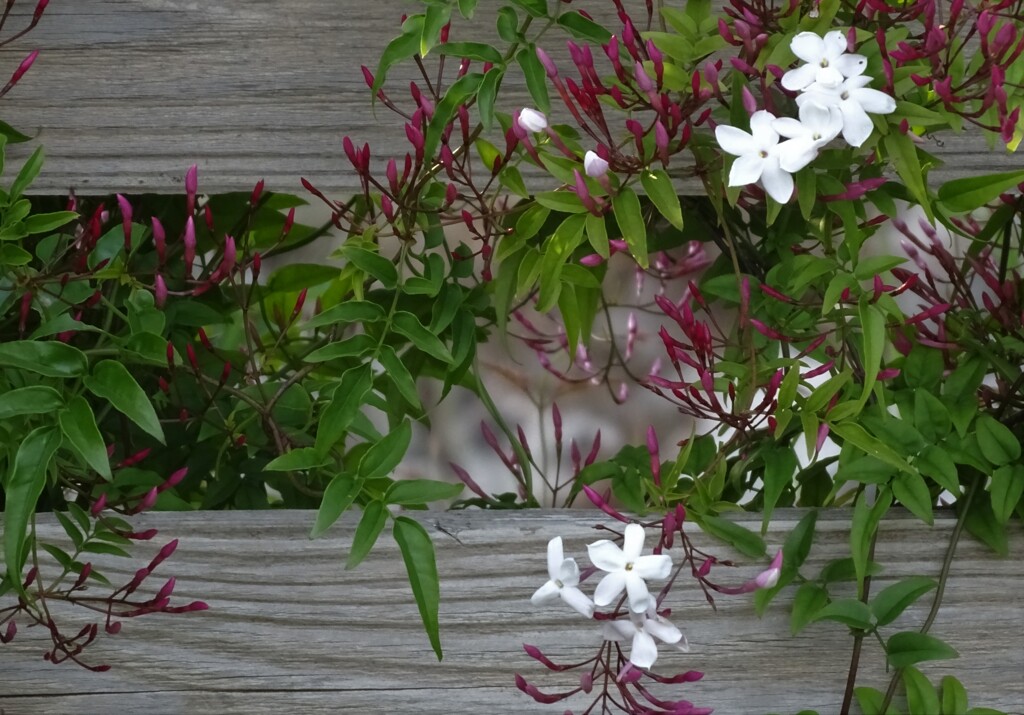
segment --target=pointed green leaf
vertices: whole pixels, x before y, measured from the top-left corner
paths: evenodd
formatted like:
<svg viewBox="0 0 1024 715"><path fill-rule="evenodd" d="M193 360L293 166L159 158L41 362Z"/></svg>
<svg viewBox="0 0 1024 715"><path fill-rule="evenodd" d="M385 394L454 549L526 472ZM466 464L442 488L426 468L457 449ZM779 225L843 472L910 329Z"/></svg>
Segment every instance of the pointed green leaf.
<svg viewBox="0 0 1024 715"><path fill-rule="evenodd" d="M801 585L796 592L792 609L790 622L791 634L795 636L825 607L828 602L828 594L826 590L810 581Z"/></svg>
<svg viewBox="0 0 1024 715"><path fill-rule="evenodd" d="M25 340L0 343L0 367L11 367L29 371L49 377L65 378L81 376L88 370L88 361L84 353L69 345L54 341L45 341Z"/></svg>
<svg viewBox="0 0 1024 715"><path fill-rule="evenodd" d="M739 524L721 517L713 516L701 516L699 523L704 531L728 543L745 555L754 558L764 556L766 549L765 542L758 535Z"/></svg>
<svg viewBox="0 0 1024 715"><path fill-rule="evenodd" d="M344 569L349 570L354 568L363 560L373 547L387 522L389 513L385 504L375 499L364 506L361 519L354 535L348 558Z"/></svg>
<svg viewBox="0 0 1024 715"><path fill-rule="evenodd" d="M318 423L315 446L316 452L325 456L349 428L372 386L372 368L368 362L346 370L334 392L331 401L321 413Z"/></svg>
<svg viewBox="0 0 1024 715"><path fill-rule="evenodd" d="M947 675L942 678L941 683L941 713L951 715L963 715L967 713L968 709L968 696L965 688L955 677Z"/></svg>
<svg viewBox="0 0 1024 715"><path fill-rule="evenodd" d="M893 667L901 668L925 661L957 658L959 655L956 650L938 638L915 631L897 633L890 637L887 646L888 659Z"/></svg>
<svg viewBox="0 0 1024 715"><path fill-rule="evenodd" d="M621 188L617 194L612 198L613 215L632 255L640 266L646 269L648 265L648 258L646 226L643 217L639 200L634 191L629 186Z"/></svg>
<svg viewBox="0 0 1024 715"><path fill-rule="evenodd" d="M663 170L654 170L641 173L641 183L647 195L665 219L678 230L683 230L683 218L679 198L667 172Z"/></svg>
<svg viewBox="0 0 1024 715"><path fill-rule="evenodd" d="M12 184L9 193L9 200L12 202L23 194L26 189L28 188L38 175L42 167L44 159L44 154L43 147L39 146L24 164Z"/></svg>
<svg viewBox="0 0 1024 715"><path fill-rule="evenodd" d="M1024 170L1014 171L966 177L952 180L945 183L938 189L938 198L950 213L967 213L996 200L1003 193L1009 191L1024 181Z"/></svg>
<svg viewBox="0 0 1024 715"><path fill-rule="evenodd" d="M4 488L5 501L3 527L4 553L8 581L20 595L24 595L21 574L24 563L23 557L29 523L45 484L50 462L61 442L61 432L54 426L37 427L25 437L18 446Z"/></svg>
<svg viewBox="0 0 1024 715"><path fill-rule="evenodd" d="M992 476L990 491L992 509L996 519L1001 524L1005 524L1009 519L1024 493L1024 464L1017 463L1012 465L1005 465L995 470Z"/></svg>
<svg viewBox="0 0 1024 715"><path fill-rule="evenodd" d="M833 620L844 624L852 628L866 630L871 627L872 614L869 607L861 601L853 598L845 598L833 601L814 614L812 621L827 620Z"/></svg>
<svg viewBox="0 0 1024 715"><path fill-rule="evenodd" d="M272 460L263 468L267 471L304 471L318 468L329 463L329 459L312 447L300 447L284 453Z"/></svg>
<svg viewBox="0 0 1024 715"><path fill-rule="evenodd" d="M387 504L396 504L405 506L426 504L431 502L452 499L460 494L464 488L463 484L424 479L396 480L389 488L385 495L384 499Z"/></svg>
<svg viewBox="0 0 1024 715"><path fill-rule="evenodd" d="M392 325L395 331L409 339L416 348L442 362L450 364L453 362L453 357L447 348L439 338L428 330L419 320L416 316L405 311L396 311L392 318Z"/></svg>
<svg viewBox="0 0 1024 715"><path fill-rule="evenodd" d="M550 112L550 100L548 90L546 73L536 54L536 47L531 43L522 48L516 55L516 60L522 70L530 96L536 108L545 114Z"/></svg>
<svg viewBox="0 0 1024 715"><path fill-rule="evenodd" d="M334 477L326 488L309 538L313 539L318 537L331 527L351 505L360 492L362 485L362 480L347 472L343 472Z"/></svg>
<svg viewBox="0 0 1024 715"><path fill-rule="evenodd" d="M411 438L411 422L405 418L401 423L378 442L370 446L360 461L357 470L358 475L363 479L371 479L388 475L397 466L407 451Z"/></svg>
<svg viewBox="0 0 1024 715"><path fill-rule="evenodd" d="M105 444L98 428L92 408L84 397L79 395L72 399L67 408L59 414L59 420L62 432L74 449L92 469L109 481L112 478Z"/></svg>
<svg viewBox="0 0 1024 715"><path fill-rule="evenodd" d="M914 667L906 667L902 674L902 680L906 691L908 710L912 713L919 713L923 715L927 713L940 713L940 701L935 688L924 674Z"/></svg>
<svg viewBox="0 0 1024 715"><path fill-rule="evenodd" d="M1014 462L1021 457L1021 446L1019 441L1010 429L990 415L982 414L976 421L977 438L979 446L987 459L997 466Z"/></svg>
<svg viewBox="0 0 1024 715"><path fill-rule="evenodd" d="M393 535L401 551L409 580L428 638L439 660L443 658L439 635L439 612L440 590L434 547L428 534L419 523L407 517L396 517L393 529Z"/></svg>
<svg viewBox="0 0 1024 715"><path fill-rule="evenodd" d="M887 587L877 594L871 602L871 609L876 618L878 626L886 626L902 614L904 610L920 597L937 586L933 579L925 577L909 577Z"/></svg>
<svg viewBox="0 0 1024 715"><path fill-rule="evenodd" d="M902 505L927 524L932 525L933 521L933 510L932 499L927 484L919 474L899 474L892 484L893 493Z"/></svg>
<svg viewBox="0 0 1024 715"><path fill-rule="evenodd" d="M35 214L27 217L24 221L25 232L30 235L52 231L74 220L78 217L78 213L71 211L61 211L57 212L40 214Z"/></svg>
<svg viewBox="0 0 1024 715"><path fill-rule="evenodd" d="M0 420L23 414L44 414L61 409L65 405L59 392L47 386L29 386L8 391L0 394Z"/></svg>
<svg viewBox="0 0 1024 715"><path fill-rule="evenodd" d="M94 394L109 401L113 407L122 413L142 429L164 445L165 439L158 417L148 397L125 366L119 362L111 360L104 360L95 365L91 374L84 379L85 386Z"/></svg>

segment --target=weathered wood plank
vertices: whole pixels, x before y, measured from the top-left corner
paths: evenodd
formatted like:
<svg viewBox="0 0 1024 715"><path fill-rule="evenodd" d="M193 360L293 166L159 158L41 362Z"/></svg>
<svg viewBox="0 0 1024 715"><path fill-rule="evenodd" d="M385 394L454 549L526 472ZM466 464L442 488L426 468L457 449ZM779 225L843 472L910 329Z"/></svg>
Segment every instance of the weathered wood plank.
<svg viewBox="0 0 1024 715"><path fill-rule="evenodd" d="M396 546L385 538L371 557L352 573L341 569L354 526L351 519L323 539L309 542L310 511L153 514L139 520L162 530L156 542L180 535L181 545L162 573L177 576L179 598L204 598L212 610L181 616L150 616L126 623L122 633L95 646L93 657L114 663L114 670L98 676L74 667L43 664L44 634L23 630L13 644L0 647L0 708L5 714L82 712L222 713L338 712L397 713L562 712L540 706L514 689L513 672L521 672L540 684L565 685L523 654L521 643L533 643L558 660L589 657L600 641L597 630L569 612L533 608L527 598L545 578L544 553L547 539L562 534L568 553L584 556L585 544L600 536L590 527L602 516L588 512L426 513L418 517L436 539L443 594L441 616L445 661L437 663L420 629ZM837 625L813 625L792 640L781 604L759 621L748 597L720 597L717 616L692 588L674 596L674 619L690 637L690 654L662 652L664 670L698 669L707 673L704 681L685 686L685 696L724 715L817 708L822 714L838 712L852 641ZM1018 528L1010 546L1017 557L1000 561L968 537L961 543L940 616L932 631L960 650L961 658L927 669L930 674L956 671L980 704L1020 713L1024 694L1024 562L1019 557L1024 539ZM875 590L904 575L937 574L954 519L940 514L933 530L908 517L885 523L876 556L887 567ZM812 571L844 552L848 526L846 515L823 512L807 569ZM877 645L867 642L860 684L882 686L887 682ZM768 542L778 546L801 514L781 511L769 531ZM113 580L129 578L138 564L114 561L105 569ZM898 625L918 627L927 611L924 602L912 608ZM760 567L741 557L736 581L753 575ZM43 518L42 533L55 538L61 533L51 518ZM756 528L758 515L742 515L743 521ZM694 542L706 547L709 541L696 532ZM730 555L727 549L711 545L716 554Z"/></svg>
<svg viewBox="0 0 1024 715"><path fill-rule="evenodd" d="M37 193L62 193L73 186L80 194L178 192L187 165L200 164L203 192L249 190L258 178L266 177L268 189L303 194L298 178L303 175L325 190L347 195L359 184L343 154L340 138L347 134L369 143L378 156L405 142L399 120L384 109L374 116L359 65L374 65L386 42L398 32L398 18L411 7L401 0L366 3L349 0L227 0L211 4L173 0L78 0L52 3L38 28L24 40L0 51L4 66L14 67L30 46L43 50L30 75L4 101L4 119L26 132L36 133L47 149L49 160L33 190ZM933 175L937 181L1020 165L1020 158L988 149L980 136L944 137L944 146L931 147L947 164ZM510 76L502 111L530 104L521 82ZM584 5L599 15L609 15L610 3L591 0ZM19 1L14 12L23 18L35 4ZM22 158L30 147L10 147L13 157ZM700 190L692 181L682 187L687 191ZM481 3L482 15L494 9ZM534 186L548 188L550 178Z"/></svg>

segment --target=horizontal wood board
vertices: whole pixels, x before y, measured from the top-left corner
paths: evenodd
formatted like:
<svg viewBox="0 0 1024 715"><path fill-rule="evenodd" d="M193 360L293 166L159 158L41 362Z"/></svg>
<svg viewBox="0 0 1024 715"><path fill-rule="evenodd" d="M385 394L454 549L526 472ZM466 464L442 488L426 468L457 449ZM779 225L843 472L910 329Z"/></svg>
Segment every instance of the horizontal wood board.
<svg viewBox="0 0 1024 715"><path fill-rule="evenodd" d="M386 43L398 33L400 15L417 7L401 0L223 0L214 3L185 0L60 0L51 2L42 22L30 35L0 51L0 66L13 69L30 48L39 48L42 54L18 87L2 101L2 119L35 136L45 145L49 159L32 191L38 194L65 193L71 186L80 194L180 192L186 167L199 164L202 191L212 193L249 189L262 177L270 190L302 194L300 175L339 198L350 195L360 183L344 156L341 141L344 134L369 143L376 159L407 149L400 119L382 108L374 114L359 66L374 66ZM936 183L956 177L1020 167L1020 157L987 149L984 139L976 134L924 140L946 164L931 175ZM508 112L531 103L517 70L508 76L499 110ZM396 70L391 89L404 104L412 67ZM21 28L35 4L24 0L16 4L9 28ZM602 18L612 17L610 1L577 2ZM554 188L552 178L527 173L528 184L535 190ZM479 17L490 25L497 4L480 3ZM13 164L28 154L31 144L9 148ZM685 193L703 193L698 183L687 179L678 185ZM465 39L456 29L453 39ZM552 52L564 60L566 52Z"/></svg>
<svg viewBox="0 0 1024 715"><path fill-rule="evenodd" d="M108 562L105 572L116 583L126 581L145 558L173 536L182 538L177 552L157 573L178 578L177 598L208 600L210 611L176 616L154 615L127 621L121 633L93 647L92 658L115 665L109 673L93 674L70 665L52 666L41 660L47 637L24 629L12 644L0 646L0 710L6 715L46 713L392 713L557 713L586 704L578 698L555 706L540 706L514 688L514 672L554 690L571 688L574 676L549 673L523 653L521 643L532 643L560 662L588 659L599 644L599 630L566 609L535 609L528 597L545 579L545 547L552 536L563 535L567 552L586 564L585 545L603 536L592 525L615 523L594 512L558 511L421 513L418 517L437 544L442 591L441 620L445 660L437 663L423 634L396 546L387 537L357 570L345 573L342 566L356 521L349 516L323 539L308 541L311 511L148 514L138 522L162 532L137 560ZM817 709L823 715L837 714L853 641L838 624L812 624L797 638L789 638L787 610L794 589L784 591L762 620L753 615L751 596L719 597L717 614L706 605L698 589L687 586L672 595L673 620L686 631L692 650L686 655L663 648L658 665L664 673L697 668L707 676L677 693L724 715ZM935 681L942 673L955 672L974 695L973 703L1021 714L1024 698L1024 535L1013 531L1010 559L999 559L967 536L960 544L942 610L931 632L958 648L961 658L925 668ZM904 575L937 575L954 520L940 513L933 528L900 516L884 523L876 554L887 570L871 585L874 592ZM827 561L845 554L849 523L847 514L823 512L805 573L816 573ZM859 684L886 687L878 645L868 640ZM766 536L774 551L802 514L781 509ZM739 556L740 569L716 569L719 581L738 583L764 567ZM919 627L926 615L927 597L888 630ZM695 543L723 556L737 556L691 528ZM51 517L43 516L40 534L59 541L63 533ZM759 515L740 515L739 520L756 530ZM155 576L150 593L163 582Z"/></svg>

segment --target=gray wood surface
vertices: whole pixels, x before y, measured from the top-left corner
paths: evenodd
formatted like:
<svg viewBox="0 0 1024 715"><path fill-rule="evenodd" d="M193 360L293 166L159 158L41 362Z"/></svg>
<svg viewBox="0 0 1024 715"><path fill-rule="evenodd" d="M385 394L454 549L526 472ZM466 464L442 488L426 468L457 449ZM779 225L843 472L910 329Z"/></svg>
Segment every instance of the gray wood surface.
<svg viewBox="0 0 1024 715"><path fill-rule="evenodd" d="M341 138L348 133L360 142L368 141L377 158L406 145L400 119L382 109L374 116L359 66L373 66L389 39L398 34L398 18L417 7L401 0L222 0L214 3L185 0L53 0L39 26L30 35L0 51L0 66L12 70L31 47L43 51L30 73L2 103L2 119L42 140L49 158L34 193L63 193L71 186L81 194L180 192L184 171L192 162L200 165L201 190L210 193L249 189L262 176L271 190L304 193L298 178L304 176L326 191L346 196L359 184L342 151ZM987 149L981 136L943 137L943 146L927 141L947 165L933 174L935 181L1020 166L1021 157ZM507 112L531 103L521 81L511 73L499 109ZM17 28L35 4L26 0L16 3L11 27ZM606 17L612 3L590 0L580 4ZM14 160L23 157L32 147L24 145L9 149ZM530 182L536 189L554 188L547 178ZM393 91L405 98L402 81L395 81ZM496 7L481 2L481 17ZM394 74L397 80L413 76L406 71ZM692 182L681 187L689 192L697 188Z"/></svg>
<svg viewBox="0 0 1024 715"><path fill-rule="evenodd" d="M31 630L20 632L14 643L0 647L0 710L6 715L37 713L436 713L441 714L563 712L564 706L540 706L514 688L514 672L554 689L573 685L526 657L520 644L531 642L559 661L589 658L599 644L598 630L568 611L533 608L528 598L545 576L545 544L554 535L563 535L567 553L585 558L585 544L602 537L591 526L608 520L593 512L421 513L419 517L437 543L442 589L441 621L445 660L437 663L422 633L396 546L387 537L356 571L344 572L343 563L354 526L352 516L321 540L309 541L310 511L150 514L138 521L162 529L151 550L173 537L182 537L178 551L157 573L178 578L178 599L203 598L212 606L208 612L172 616L156 615L128 621L120 634L94 646L93 656L115 665L107 674L92 674L73 666L50 666L40 659L47 637ZM762 620L753 615L751 596L719 597L716 615L695 588L683 588L673 596L674 620L689 635L691 653L661 652L662 672L695 669L706 672L705 680L684 687L685 696L724 715L817 709L822 715L837 713L853 641L838 624L813 624L797 638L789 637L786 611L793 589L784 591ZM966 683L975 703L1021 713L1024 694L1024 537L1018 527L1013 533L1010 559L997 559L969 537L961 542L941 613L931 632L958 648L961 658L925 668L933 678L953 671ZM940 514L932 530L913 519L898 517L884 524L876 558L887 566L873 590L905 575L937 575L954 519ZM848 527L846 515L825 513L819 519L818 540L808 560L807 573L844 553ZM878 645L867 641L860 685L886 686ZM780 510L767 536L772 548L780 544L801 514ZM922 601L889 629L919 627L927 607ZM105 569L112 580L127 580L139 563L115 561ZM733 575L737 584L764 566L742 558ZM731 553L692 530L695 542L725 556ZM50 518L43 518L42 533L55 538L62 534ZM757 515L741 515L741 520L756 529Z"/></svg>

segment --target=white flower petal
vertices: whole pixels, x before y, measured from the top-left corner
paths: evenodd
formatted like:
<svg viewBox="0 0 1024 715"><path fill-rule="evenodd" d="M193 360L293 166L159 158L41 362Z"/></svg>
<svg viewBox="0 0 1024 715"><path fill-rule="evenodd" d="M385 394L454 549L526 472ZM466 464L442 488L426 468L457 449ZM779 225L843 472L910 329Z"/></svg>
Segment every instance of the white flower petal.
<svg viewBox="0 0 1024 715"><path fill-rule="evenodd" d="M762 173L765 159L756 154L740 156L734 161L730 171L728 184L731 186L744 186L755 182L760 179Z"/></svg>
<svg viewBox="0 0 1024 715"><path fill-rule="evenodd" d="M588 150L584 157L584 169L586 174L590 177L597 178L606 174L610 164L593 151Z"/></svg>
<svg viewBox="0 0 1024 715"><path fill-rule="evenodd" d="M548 544L547 551L547 567L550 579L559 579L562 565L564 560L562 538L559 536L551 539Z"/></svg>
<svg viewBox="0 0 1024 715"><path fill-rule="evenodd" d="M530 108L524 108L520 111L519 120L519 125L527 131L534 132L539 132L543 131L547 128L548 124L545 114Z"/></svg>
<svg viewBox="0 0 1024 715"><path fill-rule="evenodd" d="M561 564L557 572L557 576L552 577L561 582L564 586L571 587L577 586L579 582L579 568L574 558L567 558Z"/></svg>
<svg viewBox="0 0 1024 715"><path fill-rule="evenodd" d="M640 524L632 523L626 526L624 533L622 552L627 563L631 563L637 560L642 552L645 535L644 529Z"/></svg>
<svg viewBox="0 0 1024 715"><path fill-rule="evenodd" d="M735 127L727 125L719 125L715 131L716 139L723 150L727 153L738 156L749 154L757 151L758 145L751 134Z"/></svg>
<svg viewBox="0 0 1024 715"><path fill-rule="evenodd" d="M548 605L558 600L560 590L557 584L553 581L549 581L537 589L531 598L531 603L536 606L544 605Z"/></svg>
<svg viewBox="0 0 1024 715"><path fill-rule="evenodd" d="M893 97L885 93L878 90L867 88L861 88L850 91L851 98L855 101L867 112L875 114L888 114L894 112L896 108L896 103Z"/></svg>
<svg viewBox="0 0 1024 715"><path fill-rule="evenodd" d="M844 77L849 78L862 75L867 66L867 57L857 54L845 54L838 57L833 61L832 66L841 73Z"/></svg>
<svg viewBox="0 0 1024 715"><path fill-rule="evenodd" d="M773 145L778 142L779 137L776 131L772 128L772 124L776 118L773 114L765 110L760 110L751 115L750 121L751 131L760 148Z"/></svg>
<svg viewBox="0 0 1024 715"><path fill-rule="evenodd" d="M630 609L633 613L643 613L647 611L651 604L652 599L650 595L646 584L643 579L633 572L629 572L625 579L625 583Z"/></svg>
<svg viewBox="0 0 1024 715"><path fill-rule="evenodd" d="M624 640L631 639L635 635L637 630L636 626L627 620L617 620L613 621L605 621L603 627L603 636L605 640L620 642Z"/></svg>
<svg viewBox="0 0 1024 715"><path fill-rule="evenodd" d="M784 88L791 91L803 90L814 82L817 74L818 67L813 64L804 64L796 68L785 73L781 79L781 83Z"/></svg>
<svg viewBox="0 0 1024 715"><path fill-rule="evenodd" d="M822 68L818 68L815 75L814 84L821 87L830 88L835 88L840 86L844 82L844 77L839 70L832 66Z"/></svg>
<svg viewBox="0 0 1024 715"><path fill-rule="evenodd" d="M777 118L773 123L773 127L782 137L791 138L804 136L807 132L807 127L803 121L788 117ZM803 111L801 111L801 116L803 115Z"/></svg>
<svg viewBox="0 0 1024 715"><path fill-rule="evenodd" d="M637 630L633 637L629 659L636 667L645 669L649 668L653 665L657 658L658 653L656 644L654 640L649 634L642 630Z"/></svg>
<svg viewBox="0 0 1024 715"><path fill-rule="evenodd" d="M626 563L626 560L622 550L613 542L609 540L600 540L588 545L588 556L593 565L604 571L611 572L623 569Z"/></svg>
<svg viewBox="0 0 1024 715"><path fill-rule="evenodd" d="M663 580L667 578L671 572L672 564L670 556L666 554L652 555L641 556L634 564L633 572L642 579Z"/></svg>
<svg viewBox="0 0 1024 715"><path fill-rule="evenodd" d="M663 618L657 617L647 619L644 624L644 629L655 638L667 644L674 644L678 642L683 638L683 634L675 625Z"/></svg>
<svg viewBox="0 0 1024 715"><path fill-rule="evenodd" d="M847 143L855 147L860 147L873 132L873 123L859 103L851 99L843 102L839 106L843 119L843 126L842 135Z"/></svg>
<svg viewBox="0 0 1024 715"><path fill-rule="evenodd" d="M810 32L801 32L795 36L791 42L790 48L797 57L805 62L812 63L817 63L824 57L825 49L825 44L821 37L814 33Z"/></svg>
<svg viewBox="0 0 1024 715"><path fill-rule="evenodd" d="M818 143L811 139L799 138L784 142L778 146L779 164L783 171L793 173L807 166L818 155Z"/></svg>
<svg viewBox="0 0 1024 715"><path fill-rule="evenodd" d="M588 618L592 618L593 616L595 605L592 600L588 597L578 588L566 586L560 590L560 596L565 603L578 612Z"/></svg>
<svg viewBox="0 0 1024 715"><path fill-rule="evenodd" d="M618 598L626 586L626 579L625 572L620 570L608 573L599 583L594 592L594 601L597 606L605 607L609 605Z"/></svg>
<svg viewBox="0 0 1024 715"><path fill-rule="evenodd" d="M685 634L683 634L681 639L677 642L672 645L679 650L683 652L689 652L690 648Z"/></svg>
<svg viewBox="0 0 1024 715"><path fill-rule="evenodd" d="M827 88L816 85L812 85L807 91L796 98L797 105L801 108L809 103L815 103L827 108L839 105L843 100L836 88Z"/></svg>
<svg viewBox="0 0 1024 715"><path fill-rule="evenodd" d="M761 182L766 192L775 200L780 203L787 203L791 198L794 187L794 182L792 176L780 167L777 159L766 161L761 178Z"/></svg>
<svg viewBox="0 0 1024 715"><path fill-rule="evenodd" d="M824 52L824 56L830 60L833 60L847 51L848 45L846 34L840 30L837 30L826 33L822 41Z"/></svg>

